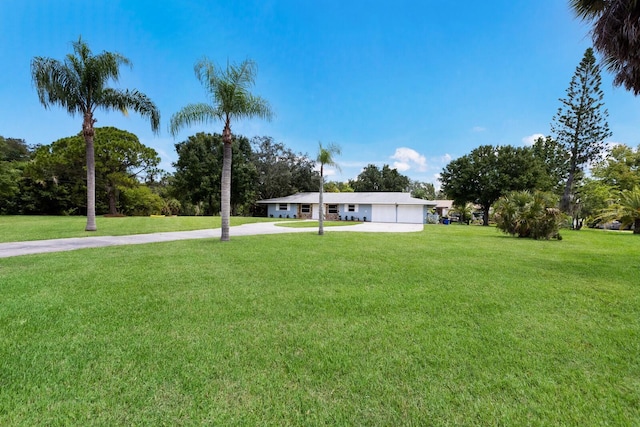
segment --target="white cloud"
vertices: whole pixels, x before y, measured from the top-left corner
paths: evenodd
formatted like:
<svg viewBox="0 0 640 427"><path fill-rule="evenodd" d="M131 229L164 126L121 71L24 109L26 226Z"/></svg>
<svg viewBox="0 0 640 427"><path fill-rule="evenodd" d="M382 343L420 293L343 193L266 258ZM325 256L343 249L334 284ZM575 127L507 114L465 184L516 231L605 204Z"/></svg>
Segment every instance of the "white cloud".
<svg viewBox="0 0 640 427"><path fill-rule="evenodd" d="M393 168L397 169L399 172L403 172L409 170L411 167L408 163L404 162L394 162L393 164Z"/></svg>
<svg viewBox="0 0 640 427"><path fill-rule="evenodd" d="M394 155L390 158L396 160L394 167L400 171L405 171L411 169L412 166L415 165L419 171L426 171L427 167L427 161L425 157L414 150L410 148L405 147L396 148Z"/></svg>
<svg viewBox="0 0 640 427"><path fill-rule="evenodd" d="M543 138L546 136L545 135L538 133L528 136L522 138L522 141L525 146L532 146L538 138Z"/></svg>
<svg viewBox="0 0 640 427"><path fill-rule="evenodd" d="M475 126L470 130L475 133L485 132L486 130L486 128L479 126Z"/></svg>

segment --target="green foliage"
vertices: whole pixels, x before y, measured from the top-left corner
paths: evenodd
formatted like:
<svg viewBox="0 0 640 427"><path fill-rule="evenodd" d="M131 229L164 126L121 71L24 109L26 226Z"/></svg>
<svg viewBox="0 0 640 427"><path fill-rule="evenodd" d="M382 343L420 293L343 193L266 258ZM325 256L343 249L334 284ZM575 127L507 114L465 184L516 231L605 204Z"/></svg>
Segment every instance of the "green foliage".
<svg viewBox="0 0 640 427"><path fill-rule="evenodd" d="M190 204L196 206L201 204L204 208L202 214L211 215L219 213L221 209L221 186L223 159L223 138L221 134L201 133L191 136L186 140L175 145L178 156L178 160L174 164L175 170L173 185L173 196L178 199L185 208ZM255 200L255 185L258 175L252 160L252 152L250 143L245 136L233 137L232 150L232 161L233 159L231 201L234 213L243 213Z"/></svg>
<svg viewBox="0 0 640 427"><path fill-rule="evenodd" d="M270 137L265 136L261 137L255 137L250 141L253 149L252 160L258 175L254 187L257 200L267 199L286 196L300 192L316 191L319 185L318 174L314 169L315 165L307 155L294 152L282 143L277 143Z"/></svg>
<svg viewBox="0 0 640 427"><path fill-rule="evenodd" d="M96 210L101 213L115 214L119 208L124 211L131 211L131 207L128 207L119 200L120 189L139 186L140 182L156 172L160 159L155 150L140 143L136 135L113 127L95 128L94 142L96 194ZM49 145L39 147L35 152L33 160L27 168L26 175L38 183L32 186L33 197L40 200L38 204L43 210L36 213L60 214L73 211L80 213L85 205L83 193L86 194L85 155L85 139L80 133L75 136L60 139Z"/></svg>
<svg viewBox="0 0 640 427"><path fill-rule="evenodd" d="M564 221L564 216L557 207L557 197L550 193L523 191L514 191L500 198L494 205L494 218L497 228L508 234L535 239L541 239L560 238L559 231L561 225Z"/></svg>
<svg viewBox="0 0 640 427"><path fill-rule="evenodd" d="M410 180L408 189L412 197L427 200L435 200L436 198L435 186L431 183Z"/></svg>
<svg viewBox="0 0 640 427"><path fill-rule="evenodd" d="M382 170L373 164L368 164L355 180L350 180L349 185L353 188L355 192L400 192L407 191L410 186L410 179L398 172L396 168L392 169L389 165L383 165Z"/></svg>
<svg viewBox="0 0 640 427"><path fill-rule="evenodd" d="M475 208L473 203L467 202L469 203L459 205L455 203L449 211L449 216L453 215L458 217L460 222L468 224L473 220L473 215Z"/></svg>
<svg viewBox="0 0 640 427"><path fill-rule="evenodd" d="M607 122L608 112L604 107L604 94L600 88L601 80L600 70L598 66L592 49L588 48L575 72L568 89L566 98L559 100L562 104L552 122L552 131L556 136L556 140L569 155L569 164L567 178L561 200L560 206L563 211L571 215L575 215L575 205L576 199L575 188L580 179L584 166L598 159L604 149L605 140L611 135Z"/></svg>
<svg viewBox="0 0 640 427"><path fill-rule="evenodd" d="M640 185L640 146L635 149L623 144L616 144L609 152L606 158L602 161L596 164L591 170L594 177L599 178L605 184L618 190L631 190L635 187Z"/></svg>
<svg viewBox="0 0 640 427"><path fill-rule="evenodd" d="M614 85L622 86L631 91L636 95L640 94L640 60L637 54L640 50L640 2L633 0L570 0L571 6L579 17L592 22L593 26L591 33L594 46L602 56L607 67L614 75Z"/></svg>
<svg viewBox="0 0 640 427"><path fill-rule="evenodd" d="M541 166L544 172L541 176L536 189L543 191L551 191L557 194L562 194L563 189L569 172L569 165L570 153L552 137L548 136L544 138L538 138L534 143L532 147L534 158Z"/></svg>
<svg viewBox="0 0 640 427"><path fill-rule="evenodd" d="M488 225L490 207L499 198L510 191L529 190L537 188L544 176L540 162L536 160L533 150L529 147L498 146L484 145L475 149L469 154L454 160L447 165L441 174L442 190L458 205L465 205L468 201L482 206L484 213L484 225Z"/></svg>
<svg viewBox="0 0 640 427"><path fill-rule="evenodd" d="M601 212L597 219L605 223L617 220L621 222L621 227L624 228L633 226L634 234L640 234L640 187L636 186L631 190L623 190L618 193L616 198L612 200L610 205Z"/></svg>
<svg viewBox="0 0 640 427"><path fill-rule="evenodd" d="M162 214L165 206L165 201L158 195L154 193L146 186L142 185L134 187L125 187L121 188L121 196L125 209L122 213L126 215L139 216L146 216L156 214Z"/></svg>

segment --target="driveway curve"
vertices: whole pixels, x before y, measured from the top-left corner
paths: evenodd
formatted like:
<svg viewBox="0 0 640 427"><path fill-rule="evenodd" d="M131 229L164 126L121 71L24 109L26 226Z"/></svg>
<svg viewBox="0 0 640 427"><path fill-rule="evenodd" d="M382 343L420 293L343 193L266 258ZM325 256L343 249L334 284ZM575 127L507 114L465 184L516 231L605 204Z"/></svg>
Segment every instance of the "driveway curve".
<svg viewBox="0 0 640 427"><path fill-rule="evenodd" d="M221 230L217 229L168 232L119 236L100 236L17 242L0 243L0 258L42 253L68 251L80 249L124 245L141 244L193 239L220 238ZM368 222L344 226L325 227L325 233L340 232L386 232L390 233L417 232L423 230L423 224L376 223ZM303 228L278 226L279 222L262 222L230 227L230 237L253 235L308 232L309 233L317 232L317 228Z"/></svg>

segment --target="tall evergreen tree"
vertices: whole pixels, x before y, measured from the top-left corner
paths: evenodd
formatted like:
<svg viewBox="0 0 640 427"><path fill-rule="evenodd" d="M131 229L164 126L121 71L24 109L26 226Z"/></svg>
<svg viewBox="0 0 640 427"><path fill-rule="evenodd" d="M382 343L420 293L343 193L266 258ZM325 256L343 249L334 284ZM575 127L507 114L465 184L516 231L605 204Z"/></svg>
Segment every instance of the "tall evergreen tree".
<svg viewBox="0 0 640 427"><path fill-rule="evenodd" d="M573 76L565 98L560 98L561 106L553 120L551 128L557 142L570 154L567 178L560 204L562 210L571 215L576 215L575 202L575 193L576 181L580 179L584 167L589 163L597 159L604 149L604 142L611 134L607 123L608 112L604 107L604 94L600 88L601 80L600 68L597 64L592 48L588 48L585 53Z"/></svg>

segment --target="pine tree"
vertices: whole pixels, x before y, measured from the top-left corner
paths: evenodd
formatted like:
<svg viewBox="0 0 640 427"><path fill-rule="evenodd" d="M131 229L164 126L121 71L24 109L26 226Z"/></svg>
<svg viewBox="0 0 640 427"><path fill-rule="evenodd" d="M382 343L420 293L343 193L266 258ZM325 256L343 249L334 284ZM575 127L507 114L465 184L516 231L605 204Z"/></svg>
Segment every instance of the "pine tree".
<svg viewBox="0 0 640 427"><path fill-rule="evenodd" d="M612 135L607 124L608 111L604 108L603 93L600 88L601 80L600 69L596 62L592 48L588 48L585 52L584 57L577 68L567 91L567 97L559 99L562 104L553 120L551 127L557 141L569 153L569 170L560 204L560 208L577 219L578 212L575 195L576 184L581 178L583 174L583 168L589 163L597 159L604 149L605 140Z"/></svg>

